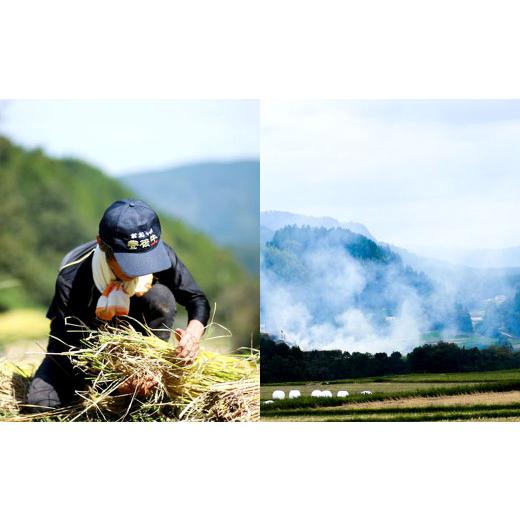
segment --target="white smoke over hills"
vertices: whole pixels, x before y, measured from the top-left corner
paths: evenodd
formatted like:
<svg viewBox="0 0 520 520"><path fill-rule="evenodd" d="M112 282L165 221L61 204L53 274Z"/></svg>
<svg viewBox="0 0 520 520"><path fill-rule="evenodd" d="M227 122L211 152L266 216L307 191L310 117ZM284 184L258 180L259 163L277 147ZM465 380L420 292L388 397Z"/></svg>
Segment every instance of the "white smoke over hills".
<svg viewBox="0 0 520 520"><path fill-rule="evenodd" d="M339 348L351 350L376 352L412 349L419 342L423 312L419 303L419 293L423 288L413 286L413 281L396 257L388 251L382 252L372 241L374 253L366 253L360 248L361 258L354 258L351 251L342 246L331 233L308 233L304 231L301 237L303 244L298 254L280 241L276 242L280 249L268 247L262 258L261 294L262 324L267 331L280 335L304 348ZM292 231L289 242L298 239L299 231L305 228L284 228ZM357 247L357 235L345 232L340 237L354 240L353 247ZM386 293L378 294L377 283ZM388 257L377 258L382 254Z"/></svg>
<svg viewBox="0 0 520 520"><path fill-rule="evenodd" d="M317 219L322 223L331 226L309 227L307 217L303 217L304 227L283 227L266 239L271 242L263 245L261 265L261 321L263 330L306 349L337 349L365 352L406 352L423 343L425 334L434 332L440 337L448 339L461 334L472 335L473 327L468 310L469 305L482 305L485 297L509 290L508 299L512 296L512 286L497 275L497 279L477 286L475 270L465 270L466 275L457 281L457 268L433 261L437 268L436 274L442 273L444 267L449 276L430 277L408 266L394 249L349 231L346 225L333 227L333 219ZM273 217L262 213L261 222L266 229L273 224ZM421 265L421 257L417 257L417 265ZM424 259L423 266L429 263Z"/></svg>
<svg viewBox="0 0 520 520"><path fill-rule="evenodd" d="M284 284L277 276L262 268L261 275L261 312L262 328L266 331L280 337L305 349L339 349L364 352L385 352L390 353L396 350L406 351L416 346L420 342L422 318L416 301L417 297L411 292L401 298L396 315L390 318L384 332L372 323L367 313L354 304L365 285L364 275L348 255L338 253L335 258L334 267L324 277L321 270L312 273L320 279L320 293L309 295L305 289L297 290ZM324 305L323 310L331 313L326 319L317 321L309 299L314 297ZM314 256L310 253L307 258L311 263L316 259L318 264L322 255ZM343 300L343 307L337 303L339 299Z"/></svg>

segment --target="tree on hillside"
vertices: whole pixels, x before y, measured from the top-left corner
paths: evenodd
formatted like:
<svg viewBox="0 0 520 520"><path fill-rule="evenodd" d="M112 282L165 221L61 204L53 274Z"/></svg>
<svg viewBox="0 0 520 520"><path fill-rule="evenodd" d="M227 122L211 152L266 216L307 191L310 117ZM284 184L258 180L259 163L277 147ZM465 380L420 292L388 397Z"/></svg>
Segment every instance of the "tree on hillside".
<svg viewBox="0 0 520 520"><path fill-rule="evenodd" d="M455 303L454 318L456 329L459 333L466 334L473 334L473 327L470 315L468 310L460 303Z"/></svg>
<svg viewBox="0 0 520 520"><path fill-rule="evenodd" d="M276 341L267 334L262 334L260 340L261 360L261 377L263 382L314 381L328 381L352 378L373 377L416 372L421 373L434 373L479 371L520 368L520 352L515 351L509 346L495 346L480 350L476 348L466 349L455 344L441 341L435 344L427 344L417 347L405 357L398 352L394 352L389 356L385 353L372 354L356 352L350 353L337 350L322 350L302 351L299 347L291 346L284 342Z"/></svg>

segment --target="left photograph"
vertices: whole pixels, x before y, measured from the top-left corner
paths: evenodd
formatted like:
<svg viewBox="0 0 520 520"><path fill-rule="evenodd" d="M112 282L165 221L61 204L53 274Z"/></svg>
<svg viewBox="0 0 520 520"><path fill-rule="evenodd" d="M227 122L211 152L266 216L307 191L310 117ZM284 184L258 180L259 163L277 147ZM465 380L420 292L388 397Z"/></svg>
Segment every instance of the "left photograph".
<svg viewBox="0 0 520 520"><path fill-rule="evenodd" d="M259 421L259 132L259 101L72 101L0 100L0 240L3 245L0 255L0 421Z"/></svg>

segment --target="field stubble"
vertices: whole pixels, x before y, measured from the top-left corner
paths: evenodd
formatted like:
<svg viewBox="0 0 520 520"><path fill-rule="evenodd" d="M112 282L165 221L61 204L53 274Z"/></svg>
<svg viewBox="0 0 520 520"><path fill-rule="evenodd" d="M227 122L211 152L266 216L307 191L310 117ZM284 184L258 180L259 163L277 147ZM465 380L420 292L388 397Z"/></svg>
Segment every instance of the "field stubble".
<svg viewBox="0 0 520 520"><path fill-rule="evenodd" d="M262 420L271 421L427 421L520 420L520 371L506 370L505 371L443 374L413 374L382 378L330 383L329 384L313 382L298 384L266 385L262 387L262 400L269 399L274 389L283 389L287 393L289 389L300 389L303 398L284 401L262 406ZM344 389L350 391L350 396L344 399L318 399L309 397L312 390L318 388L331 390L334 396L337 390ZM371 390L374 395L366 396L360 395L360 390Z"/></svg>

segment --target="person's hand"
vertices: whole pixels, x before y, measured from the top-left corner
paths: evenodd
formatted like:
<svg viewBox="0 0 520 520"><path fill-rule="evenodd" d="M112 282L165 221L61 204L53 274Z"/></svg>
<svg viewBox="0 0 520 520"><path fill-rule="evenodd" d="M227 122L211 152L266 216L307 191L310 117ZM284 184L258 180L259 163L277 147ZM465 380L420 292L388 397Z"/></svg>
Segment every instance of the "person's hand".
<svg viewBox="0 0 520 520"><path fill-rule="evenodd" d="M151 374L144 377L133 376L128 379L120 385L116 391L120 394L134 394L139 397L145 398L149 396L157 386L157 382L155 378Z"/></svg>
<svg viewBox="0 0 520 520"><path fill-rule="evenodd" d="M176 356L189 362L193 361L198 354L200 345L199 346L199 341L189 330L185 330L180 328L175 328L175 334L178 344L176 351Z"/></svg>

